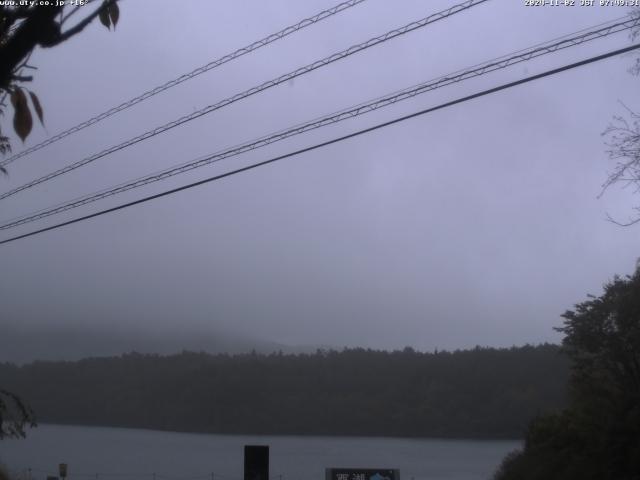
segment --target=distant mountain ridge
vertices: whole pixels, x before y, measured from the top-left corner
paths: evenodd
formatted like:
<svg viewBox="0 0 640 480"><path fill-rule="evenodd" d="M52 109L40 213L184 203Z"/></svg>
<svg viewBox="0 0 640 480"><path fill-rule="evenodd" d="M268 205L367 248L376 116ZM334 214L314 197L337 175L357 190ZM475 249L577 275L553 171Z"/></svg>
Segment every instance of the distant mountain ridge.
<svg viewBox="0 0 640 480"><path fill-rule="evenodd" d="M167 355L188 351L213 353L248 353L254 350L259 353L268 353L281 351L285 353L296 353L311 352L327 346L293 346L226 332L171 331L161 330L154 332L144 332L120 327L112 329L83 327L79 326L33 327L6 326L0 325L0 362L23 364L38 360L47 361L74 361L91 357L112 357L132 352Z"/></svg>

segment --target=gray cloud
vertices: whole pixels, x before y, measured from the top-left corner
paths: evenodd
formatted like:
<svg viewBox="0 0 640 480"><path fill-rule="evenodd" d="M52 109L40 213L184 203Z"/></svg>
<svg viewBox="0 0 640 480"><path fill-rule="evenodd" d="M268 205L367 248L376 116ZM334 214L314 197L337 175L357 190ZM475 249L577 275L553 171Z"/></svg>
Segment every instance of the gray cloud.
<svg viewBox="0 0 640 480"><path fill-rule="evenodd" d="M552 328L560 323L559 314L598 289L613 274L630 272L638 254L638 228L623 229L605 221L605 212L625 216L638 198L616 190L597 200L608 166L601 134L612 115L623 112L618 99L636 108L638 79L625 72L633 59L624 56L490 96L178 195L1 247L3 324L111 326L193 331L222 329L284 343L351 345L394 348L411 345L421 349L520 344L559 340ZM623 8L526 8L520 2L494 1L239 103L3 202L0 212L4 219L64 201L285 127L525 47L622 15ZM332 2L249 2L229 4L196 0L177 8L175 2L126 2L115 34L97 25L61 47L33 55L38 69L33 87L44 105L50 135L327 6ZM393 3L372 0L329 21L187 83L12 165L5 190L241 90L448 5L445 1ZM620 35L421 96L404 104L275 145L60 217L65 219L301 147L482 89L628 44L627 36ZM27 139L30 146L46 137L40 130Z"/></svg>

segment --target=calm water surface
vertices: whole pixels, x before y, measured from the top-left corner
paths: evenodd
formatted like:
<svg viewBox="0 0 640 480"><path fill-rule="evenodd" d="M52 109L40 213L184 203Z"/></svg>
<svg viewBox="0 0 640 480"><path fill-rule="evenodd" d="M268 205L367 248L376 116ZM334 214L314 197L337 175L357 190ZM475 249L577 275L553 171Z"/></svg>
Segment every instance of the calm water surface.
<svg viewBox="0 0 640 480"><path fill-rule="evenodd" d="M69 465L69 480L124 480L135 479L154 480L211 480L213 473L213 480L241 480L243 473L243 446L247 444L270 445L270 475L277 480L324 480L324 468L329 467L348 467L399 468L402 480L479 480L489 479L502 458L506 453L520 446L518 441L489 441L348 437L250 436L177 433L118 428L42 425L29 431L27 439L0 441L0 461L12 472L21 477L31 468L31 480L44 480L47 474L56 475L58 463L65 462Z"/></svg>

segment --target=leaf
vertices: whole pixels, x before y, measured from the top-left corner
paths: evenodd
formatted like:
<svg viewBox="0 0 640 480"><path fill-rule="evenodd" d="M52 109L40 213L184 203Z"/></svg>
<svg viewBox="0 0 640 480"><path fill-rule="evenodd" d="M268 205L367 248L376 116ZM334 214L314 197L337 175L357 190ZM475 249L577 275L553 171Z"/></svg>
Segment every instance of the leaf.
<svg viewBox="0 0 640 480"><path fill-rule="evenodd" d="M99 18L101 23L110 30L111 22L109 13L108 8L105 8L103 4L99 13Z"/></svg>
<svg viewBox="0 0 640 480"><path fill-rule="evenodd" d="M31 91L29 91L32 103L40 121L42 125L44 125L43 114L43 110L39 100L35 93Z"/></svg>
<svg viewBox="0 0 640 480"><path fill-rule="evenodd" d="M4 155L8 153L11 153L11 146L8 137L0 135L0 154Z"/></svg>
<svg viewBox="0 0 640 480"><path fill-rule="evenodd" d="M109 10L109 15L114 28L114 30L119 19L119 15L120 15L118 4L115 2L110 5Z"/></svg>
<svg viewBox="0 0 640 480"><path fill-rule="evenodd" d="M32 128L32 117L28 106L26 97L21 88L15 88L11 94L11 101L14 108L14 117L13 121L14 129L23 142L29 134Z"/></svg>

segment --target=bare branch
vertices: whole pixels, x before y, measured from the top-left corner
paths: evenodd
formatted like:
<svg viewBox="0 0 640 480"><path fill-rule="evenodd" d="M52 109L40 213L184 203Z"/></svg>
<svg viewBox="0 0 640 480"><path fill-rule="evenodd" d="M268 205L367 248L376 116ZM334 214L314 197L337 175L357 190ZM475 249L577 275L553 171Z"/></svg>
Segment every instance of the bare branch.
<svg viewBox="0 0 640 480"><path fill-rule="evenodd" d="M621 222L616 220L608 213L606 213L607 218L607 222L608 221L618 226L627 227L640 223L640 213L635 219L631 219L627 222ZM635 209L640 211L640 207Z"/></svg>
<svg viewBox="0 0 640 480"><path fill-rule="evenodd" d="M635 189L634 193L640 193L640 115L623 103L619 102L626 111L625 115L616 115L602 134L607 138L606 142L608 158L616 163L603 184L598 198L602 197L607 190L614 184L620 185L622 189L631 187ZM632 209L638 213L626 222L622 222L614 219L607 212L607 220L619 226L627 227L640 223L640 205ZM633 35L640 36L640 30ZM640 8L636 12L640 17Z"/></svg>
<svg viewBox="0 0 640 480"><path fill-rule="evenodd" d="M608 148L607 153L610 159L616 161L613 171L609 173L609 175L603 186L600 196L614 183L631 181L633 183L637 183L640 187L640 115L622 104L627 111L628 118L620 116L615 116L602 135L609 138L605 143Z"/></svg>

